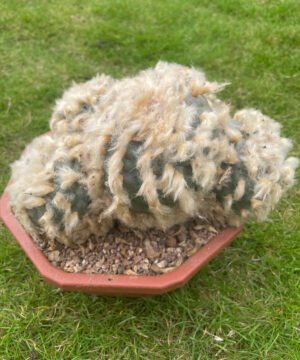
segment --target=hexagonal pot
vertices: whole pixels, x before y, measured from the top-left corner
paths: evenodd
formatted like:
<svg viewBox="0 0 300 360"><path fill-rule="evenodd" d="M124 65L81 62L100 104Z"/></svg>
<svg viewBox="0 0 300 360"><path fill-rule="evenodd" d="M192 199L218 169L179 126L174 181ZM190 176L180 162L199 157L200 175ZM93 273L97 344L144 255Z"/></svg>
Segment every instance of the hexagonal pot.
<svg viewBox="0 0 300 360"><path fill-rule="evenodd" d="M55 286L67 291L78 291L97 294L108 295L118 295L135 296L158 295L175 289L181 287L206 264L227 246L241 231L243 227L233 228L228 228L217 235L175 270L165 274L152 276L138 275L116 275L100 274L68 273L52 265L44 255L37 247L32 239L25 231L13 214L10 208L8 196L8 192L4 191L0 201L0 217L14 236L28 257L32 262L44 279Z"/></svg>

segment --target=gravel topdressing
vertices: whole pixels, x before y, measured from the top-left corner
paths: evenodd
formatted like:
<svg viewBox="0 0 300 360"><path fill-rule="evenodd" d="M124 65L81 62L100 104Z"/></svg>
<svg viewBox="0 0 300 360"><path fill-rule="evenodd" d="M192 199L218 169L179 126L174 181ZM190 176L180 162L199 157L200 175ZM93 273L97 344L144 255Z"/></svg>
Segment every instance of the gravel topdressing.
<svg viewBox="0 0 300 360"><path fill-rule="evenodd" d="M173 270L180 265L204 245L222 229L205 223L200 219L195 219L183 225L177 225L165 231L154 229L145 231L129 228L117 222L114 227L106 236L96 237L91 237L85 244L68 247L56 241L51 242L40 239L37 244L42 251L53 265L62 269L67 272L80 273L116 274L139 275L159 275Z"/></svg>

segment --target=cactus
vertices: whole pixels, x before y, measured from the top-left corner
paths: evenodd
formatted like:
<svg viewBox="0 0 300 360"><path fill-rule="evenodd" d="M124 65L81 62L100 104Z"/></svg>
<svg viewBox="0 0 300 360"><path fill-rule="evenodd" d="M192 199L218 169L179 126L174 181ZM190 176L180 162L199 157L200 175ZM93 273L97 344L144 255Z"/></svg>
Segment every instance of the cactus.
<svg viewBox="0 0 300 360"><path fill-rule="evenodd" d="M116 219L129 226L144 229L151 227L166 228L198 216L227 225L236 226L251 218L263 221L285 191L293 184L297 159L292 157L286 158L292 142L280 136L280 125L270 118L253 109L241 110L231 117L229 106L215 96L227 84L208 83L203 73L195 69L159 61L154 69L148 69L131 78L115 80L103 75L81 85L74 85L57 103L50 121L51 134L39 137L30 144L21 158L12 165L12 183L9 189L11 206L22 224L33 237L45 236L49 239L56 239L66 244L83 242L92 234L106 233Z"/></svg>

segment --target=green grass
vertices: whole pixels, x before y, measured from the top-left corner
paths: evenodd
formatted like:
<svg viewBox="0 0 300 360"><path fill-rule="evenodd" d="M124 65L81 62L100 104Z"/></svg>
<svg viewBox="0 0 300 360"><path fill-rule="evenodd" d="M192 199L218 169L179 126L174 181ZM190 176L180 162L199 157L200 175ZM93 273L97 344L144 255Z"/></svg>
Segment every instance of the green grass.
<svg viewBox="0 0 300 360"><path fill-rule="evenodd" d="M20 156L21 151L30 140L48 129L48 123L55 100L72 81L83 81L102 71L117 77L133 74L140 69L152 66L160 59L196 66L205 70L209 79L232 82L221 96L235 108L256 107L283 124L283 134L293 139L295 144L293 155L300 155L299 97L300 85L300 4L298 0L218 0L120 1L38 0L0 0L0 193L4 188L10 174L9 164ZM264 359L293 360L300 359L300 288L299 284L300 204L300 189L297 185L281 203L267 224L248 224L244 232L234 243L202 270L183 288L172 293L152 298L120 298L99 297L76 293L64 293L44 283L7 230L0 223L0 359L99 359L235 359L239 360Z"/></svg>

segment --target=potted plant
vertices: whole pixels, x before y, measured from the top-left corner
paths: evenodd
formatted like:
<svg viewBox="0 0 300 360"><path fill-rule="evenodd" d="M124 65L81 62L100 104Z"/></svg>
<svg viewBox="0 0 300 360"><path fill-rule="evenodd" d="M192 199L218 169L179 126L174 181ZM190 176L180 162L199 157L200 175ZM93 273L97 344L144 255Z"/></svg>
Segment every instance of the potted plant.
<svg viewBox="0 0 300 360"><path fill-rule="evenodd" d="M250 218L264 220L271 209L279 200L283 192L293 184L297 159L285 157L291 146L290 140L280 137L280 126L272 119L253 109L239 111L231 118L228 106L214 95L225 86L208 82L202 72L179 65L159 62L156 67L142 72L135 77L118 80L102 75L68 90L57 103L50 121L51 133L39 137L30 144L20 159L13 164L11 182L1 199L1 217L45 279L66 290L77 290L107 294L147 295L165 292L181 286L240 232L245 221ZM108 261L113 253L119 269L121 256L115 244L124 242L135 251L138 246L129 243L135 235L144 241L146 249L141 248L140 254L153 251L159 254L150 269L160 268L159 275L146 274L138 268L103 274L67 272L54 266L60 253L73 254L80 248L84 254L102 242L101 252L105 255L107 245L111 252ZM192 227L212 230L206 237L207 243L175 266L168 267L166 261L159 261L161 250L152 248L151 238L157 236L157 247L162 237L170 231L173 237L179 230L190 231ZM109 232L117 227L117 236ZM48 254L49 262L42 253ZM122 231L127 234L124 239Z"/></svg>

